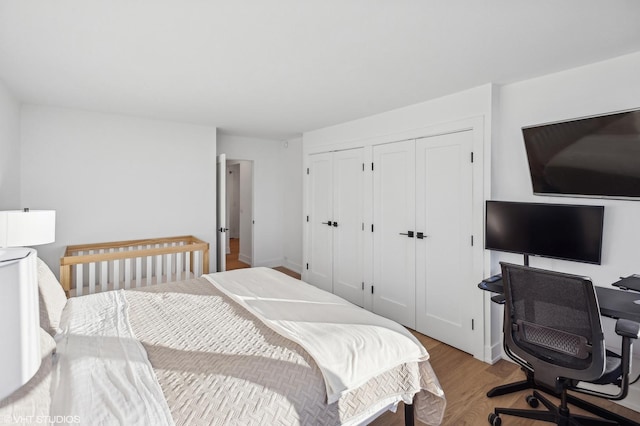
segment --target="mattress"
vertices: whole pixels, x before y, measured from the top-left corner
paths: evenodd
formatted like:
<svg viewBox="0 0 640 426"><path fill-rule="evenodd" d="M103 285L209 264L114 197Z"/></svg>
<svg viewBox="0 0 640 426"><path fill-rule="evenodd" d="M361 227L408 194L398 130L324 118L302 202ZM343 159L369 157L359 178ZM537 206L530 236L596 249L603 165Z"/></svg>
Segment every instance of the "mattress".
<svg viewBox="0 0 640 426"><path fill-rule="evenodd" d="M128 327L145 351L175 425L347 425L364 423L381 411L401 401L410 402L413 398L416 417L427 424L440 424L446 403L442 390L428 360L402 363L367 380L364 384L341 394L336 403L329 403L323 374L312 356L298 344L277 332L206 279L198 278L175 283L167 283L141 289L122 291L126 298ZM93 296L80 298L90 300Z"/></svg>

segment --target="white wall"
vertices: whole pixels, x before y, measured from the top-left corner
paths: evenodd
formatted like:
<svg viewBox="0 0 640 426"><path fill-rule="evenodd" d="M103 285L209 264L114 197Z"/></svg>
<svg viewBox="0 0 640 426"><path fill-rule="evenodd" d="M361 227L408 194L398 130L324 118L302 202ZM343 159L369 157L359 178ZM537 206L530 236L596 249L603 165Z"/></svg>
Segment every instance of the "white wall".
<svg viewBox="0 0 640 426"><path fill-rule="evenodd" d="M330 149L342 149L366 145L396 135L402 135L413 130L420 129L473 117L485 117L490 120L491 112L491 92L492 86L490 84L429 101L333 126L304 133L303 138L303 154L324 151ZM486 135L490 135L490 122L485 124Z"/></svg>
<svg viewBox="0 0 640 426"><path fill-rule="evenodd" d="M22 108L21 179L21 202L32 209L55 209L57 213L56 243L38 247L39 253L55 271L65 246L72 244L184 235L191 234L211 243L211 269L215 270L215 248L216 128L57 108L26 106Z"/></svg>
<svg viewBox="0 0 640 426"><path fill-rule="evenodd" d="M302 147L302 138L287 141L282 152L283 170L283 251L284 262L282 265L301 274L302 271L302 242L303 220L303 204L302 199L303 187L303 170Z"/></svg>
<svg viewBox="0 0 640 426"><path fill-rule="evenodd" d="M532 258L531 265L588 275L599 285L608 285L622 276L640 272L638 241L640 241L640 201L632 201L584 198L533 196L521 128L525 126L581 117L640 107L640 53L631 55L501 87L498 91L500 107L501 124L494 130L493 151L493 199L561 203L595 204L605 206L605 215L602 265L591 265L550 259ZM497 268L497 260L512 256L495 254L492 264Z"/></svg>
<svg viewBox="0 0 640 426"><path fill-rule="evenodd" d="M282 238L282 226L283 208L282 204L283 178L281 153L282 142L278 141L220 134L218 138L217 153L226 154L228 159L253 161L253 226L253 266L279 266L283 264Z"/></svg>
<svg viewBox="0 0 640 426"><path fill-rule="evenodd" d="M13 97L1 80L0 83L0 210L16 210L22 207L20 196L20 107L17 101Z"/></svg>
<svg viewBox="0 0 640 426"><path fill-rule="evenodd" d="M603 199L533 196L521 129L525 126L606 113L640 107L640 52L633 54L538 78L503 86L497 91L500 119L494 131L492 161L493 199L538 202L605 205L602 265L593 265L534 257L530 259L531 266L590 276L596 285L607 286L624 276L640 272L640 201L630 201ZM498 271L498 262L502 260L522 263L522 256L494 253L491 260L493 273ZM613 320L605 318L607 344L620 347L620 340L613 332ZM636 385L634 390L636 397L627 397L625 404L640 400L640 391ZM494 324L494 342L500 334L499 328ZM640 357L640 345L635 345L635 354ZM636 402L633 408L640 411L640 405Z"/></svg>

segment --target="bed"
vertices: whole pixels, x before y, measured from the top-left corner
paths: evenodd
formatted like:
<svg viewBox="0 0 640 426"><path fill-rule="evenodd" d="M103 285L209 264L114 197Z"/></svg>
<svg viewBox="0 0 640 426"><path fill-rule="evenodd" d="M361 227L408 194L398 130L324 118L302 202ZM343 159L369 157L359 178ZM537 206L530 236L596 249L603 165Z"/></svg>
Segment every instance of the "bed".
<svg viewBox="0 0 640 426"><path fill-rule="evenodd" d="M397 324L355 306L333 295L269 268L253 268L205 275L196 278L135 289L103 292L62 301L64 294L58 284L59 295L52 287L53 273L42 271L48 278L40 280L42 304L51 308L41 312L47 331L55 336L56 355L52 359L50 345L45 344L42 371L34 378L39 383L26 385L21 394L0 402L0 420L8 420L7 413L25 413L31 406L48 412L51 419L64 419L68 424L185 425L211 424L216 425L312 425L365 424L402 401L412 406L416 418L426 424L440 424L446 403L442 390L428 360L428 353L410 333ZM43 385L52 391L42 393Z"/></svg>

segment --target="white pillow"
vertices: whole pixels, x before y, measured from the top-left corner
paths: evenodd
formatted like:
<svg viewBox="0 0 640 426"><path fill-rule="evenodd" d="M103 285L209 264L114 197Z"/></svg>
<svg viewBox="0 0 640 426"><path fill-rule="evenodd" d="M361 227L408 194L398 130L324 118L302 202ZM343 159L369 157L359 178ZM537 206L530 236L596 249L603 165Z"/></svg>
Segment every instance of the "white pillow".
<svg viewBox="0 0 640 426"><path fill-rule="evenodd" d="M57 333L60 321L62 311L67 301L63 288L53 273L44 261L38 258L38 278L40 309L40 326L52 336Z"/></svg>

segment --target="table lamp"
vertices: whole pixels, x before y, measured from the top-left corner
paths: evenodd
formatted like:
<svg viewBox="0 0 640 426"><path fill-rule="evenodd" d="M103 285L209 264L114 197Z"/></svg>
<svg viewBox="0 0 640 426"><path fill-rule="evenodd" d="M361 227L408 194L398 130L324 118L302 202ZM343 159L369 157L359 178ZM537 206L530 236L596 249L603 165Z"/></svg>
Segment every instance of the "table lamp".
<svg viewBox="0 0 640 426"><path fill-rule="evenodd" d="M55 211L25 211L0 211L0 341L2 345L0 352L0 400L4 399L31 379L39 368L41 361L39 307L37 267L37 252L33 249L24 247L50 243L55 241Z"/></svg>

